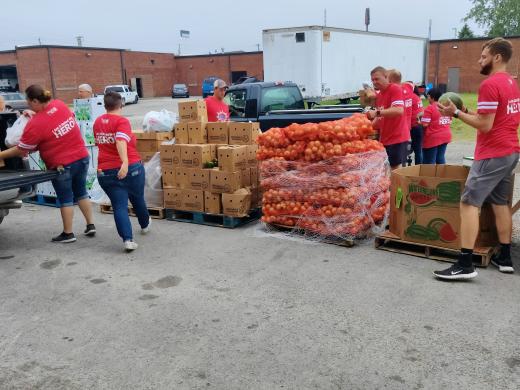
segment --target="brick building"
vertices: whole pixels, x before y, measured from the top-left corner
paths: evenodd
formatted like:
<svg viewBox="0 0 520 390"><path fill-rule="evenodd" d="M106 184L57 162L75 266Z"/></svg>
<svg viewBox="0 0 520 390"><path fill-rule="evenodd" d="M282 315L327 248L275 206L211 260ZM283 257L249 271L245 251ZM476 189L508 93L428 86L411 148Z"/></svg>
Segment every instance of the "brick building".
<svg viewBox="0 0 520 390"><path fill-rule="evenodd" d="M477 92L480 83L484 80L484 76L480 75L480 67L477 62L480 57L483 43L491 38L473 38L475 39L457 40L439 40L431 41L429 49L428 80L435 85L445 85L448 91L459 92ZM513 43L514 54L509 63L508 70L518 81L520 74L520 36L506 38Z"/></svg>
<svg viewBox="0 0 520 390"><path fill-rule="evenodd" d="M202 79L209 76L218 76L229 82L243 75L263 76L262 52L221 54L198 56L176 57L172 54L133 51L127 50L103 48L52 46L36 46L18 47L14 50L0 52L0 79L9 80L12 87L18 87L22 91L31 84L40 84L52 91L53 96L68 102L76 97L78 85L84 83L92 85L95 93L102 93L106 85L117 84L129 84L143 97L170 96L173 83L185 83L189 86L191 95L201 95Z"/></svg>

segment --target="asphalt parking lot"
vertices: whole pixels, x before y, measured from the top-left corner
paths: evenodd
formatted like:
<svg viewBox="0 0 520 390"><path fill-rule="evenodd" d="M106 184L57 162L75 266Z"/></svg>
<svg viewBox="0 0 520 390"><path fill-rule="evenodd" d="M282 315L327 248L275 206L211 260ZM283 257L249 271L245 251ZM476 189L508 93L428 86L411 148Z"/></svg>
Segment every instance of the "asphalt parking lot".
<svg viewBox="0 0 520 390"><path fill-rule="evenodd" d="M467 283L436 282L431 272L447 264L373 249L371 240L349 248L288 238L266 232L259 222L232 230L154 219L151 235L135 237L141 247L132 254L124 253L111 215L96 213L97 236L93 239L82 237L72 245L51 244L50 238L62 228L57 209L26 204L22 210L13 211L0 226L0 389L260 389L520 389L520 306L517 302L520 291L520 274L502 275L495 268L479 269L479 278ZM124 114L136 120L151 109L176 109L174 99L141 100L138 105L125 107ZM458 143L449 146L448 160L459 164L462 156L471 154L471 143ZM513 245L514 264L520 271L520 220L516 215ZM74 230L79 233L84 227L78 211Z"/></svg>

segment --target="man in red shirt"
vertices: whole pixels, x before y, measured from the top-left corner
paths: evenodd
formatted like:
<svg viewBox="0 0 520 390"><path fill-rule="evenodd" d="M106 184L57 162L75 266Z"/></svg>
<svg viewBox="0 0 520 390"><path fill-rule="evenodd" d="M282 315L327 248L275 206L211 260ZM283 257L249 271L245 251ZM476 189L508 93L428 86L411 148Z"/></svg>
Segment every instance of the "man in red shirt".
<svg viewBox="0 0 520 390"><path fill-rule="evenodd" d="M207 108L208 120L210 122L224 122L229 121L230 116L229 109L228 105L224 102L224 98L228 87L226 83L223 80L219 79L214 81L214 92L213 96L208 96L205 100Z"/></svg>
<svg viewBox="0 0 520 390"><path fill-rule="evenodd" d="M512 173L518 163L520 150L518 135L518 129L520 122L520 91L516 82L506 71L507 64L512 57L513 51L511 43L503 38L496 38L487 42L483 46L481 57L478 61L483 75L490 76L479 86L477 112L470 112L466 109L460 110L452 103L446 106L439 104L440 114L454 117L477 129L477 140L474 159L461 200L460 212L461 218L461 251L458 261L451 267L442 271L435 271L434 275L441 279L470 279L478 276L472 261L473 250L479 230L479 209L485 201L492 204L500 243L500 252L492 258L492 262L501 272L510 273L514 272L510 251L512 230L512 218L510 206L511 180Z"/></svg>
<svg viewBox="0 0 520 390"><path fill-rule="evenodd" d="M413 88L412 101L411 133L411 144L414 155L416 165L422 164L423 160L423 135L424 130L421 124L421 118L424 112L424 110L421 98L419 97L419 93L418 88L414 86ZM413 82L406 82L411 86L413 86Z"/></svg>
<svg viewBox="0 0 520 390"><path fill-rule="evenodd" d="M405 115L404 106L405 106L402 89L399 85L390 83L387 76L387 70L382 67L376 67L371 72L371 77L374 88L379 92L376 98L376 110L371 110L367 112L367 117L373 121L375 127L380 129L380 141L385 147L387 152L390 165L393 169L399 168L405 162L408 143L410 136L409 121Z"/></svg>

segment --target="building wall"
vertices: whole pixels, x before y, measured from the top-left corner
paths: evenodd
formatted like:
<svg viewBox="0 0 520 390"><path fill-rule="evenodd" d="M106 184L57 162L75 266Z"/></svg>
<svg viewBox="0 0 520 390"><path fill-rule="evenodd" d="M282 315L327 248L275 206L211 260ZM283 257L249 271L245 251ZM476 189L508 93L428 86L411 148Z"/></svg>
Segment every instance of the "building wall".
<svg viewBox="0 0 520 390"><path fill-rule="evenodd" d="M16 65L17 61L16 55L16 51L10 51L8 52L1 52L0 55L0 66L3 65Z"/></svg>
<svg viewBox="0 0 520 390"><path fill-rule="evenodd" d="M124 66L127 82L130 86L132 78L141 78L143 89L143 97L166 96L171 95L171 90L174 83L176 71L176 61L173 54L155 53L140 52L124 51Z"/></svg>
<svg viewBox="0 0 520 390"><path fill-rule="evenodd" d="M189 86L190 95L196 96L200 96L202 92L202 81L209 76L216 76L224 80L229 84L231 81L231 72L238 71L246 71L247 75L263 79L263 54L259 52L243 54L241 53L225 55L216 55L194 56L176 57L176 63L177 69L175 83L184 83Z"/></svg>
<svg viewBox="0 0 520 390"><path fill-rule="evenodd" d="M448 68L452 67L459 68L459 92L477 92L480 84L485 77L480 74L480 67L478 64L482 49L482 45L487 39L470 40L436 41L431 41L429 51L428 80L435 85L448 83ZM509 38L513 45L514 54L508 66L508 71L518 80L520 73L520 38Z"/></svg>

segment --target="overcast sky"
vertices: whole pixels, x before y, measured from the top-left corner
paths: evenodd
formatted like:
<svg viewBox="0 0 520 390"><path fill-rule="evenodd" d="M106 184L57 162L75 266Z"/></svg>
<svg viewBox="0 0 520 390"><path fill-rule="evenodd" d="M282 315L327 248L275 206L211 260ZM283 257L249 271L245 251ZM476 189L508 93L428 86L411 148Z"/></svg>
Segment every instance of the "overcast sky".
<svg viewBox="0 0 520 390"><path fill-rule="evenodd" d="M327 9L327 26L364 30L364 14L366 6L371 8L371 31L428 37L428 20L432 18L432 39L454 38L454 28L460 29L463 24L461 20L471 7L471 0L320 0L272 0L242 1L220 0L147 0L143 1L71 0L19 0L9 3L9 10L16 5L16 10L8 11L5 6L0 14L0 50L12 50L17 45L36 45L39 38L43 44L76 45L76 36L83 36L84 46L122 48L126 49L177 53L179 43L183 54L206 54L223 48L227 51L236 50L253 51L262 43L262 30L268 28L295 27L309 25L324 25L324 9ZM191 31L190 39L180 39L180 29ZM469 24L476 33L483 33L475 25Z"/></svg>

